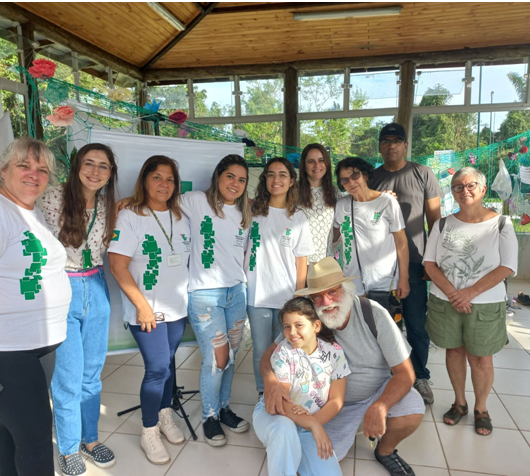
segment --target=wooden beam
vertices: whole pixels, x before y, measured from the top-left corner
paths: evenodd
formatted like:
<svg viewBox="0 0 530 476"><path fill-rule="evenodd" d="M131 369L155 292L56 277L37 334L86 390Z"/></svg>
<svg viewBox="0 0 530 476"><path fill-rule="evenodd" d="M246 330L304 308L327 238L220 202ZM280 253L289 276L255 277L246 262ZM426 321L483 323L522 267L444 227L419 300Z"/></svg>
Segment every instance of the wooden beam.
<svg viewBox="0 0 530 476"><path fill-rule="evenodd" d="M200 13L203 13L204 12L204 8L201 4L200 2L193 2L194 6L198 9Z"/></svg>
<svg viewBox="0 0 530 476"><path fill-rule="evenodd" d="M186 28L183 32L179 32L174 38L148 61L142 68L142 72L145 72L149 68L174 47L178 43L183 39L205 18L218 4L218 2L213 2L201 13L196 17L192 21Z"/></svg>
<svg viewBox="0 0 530 476"><path fill-rule="evenodd" d="M517 45L497 46L482 48L467 48L456 50L391 55L339 58L328 58L285 63L214 66L208 66L188 68L154 69L145 71L144 78L146 82L183 79L191 78L195 79L206 78L227 77L237 74L246 76L283 73L287 68L291 66L300 71L343 69L347 67L354 68L379 67L390 67L398 65L408 60L416 64L429 65L452 63L463 63L468 60L477 61L492 61L498 59L521 58L530 56L530 43Z"/></svg>
<svg viewBox="0 0 530 476"><path fill-rule="evenodd" d="M297 70L291 67L290 67L285 71L284 88L284 102L285 124L285 141L284 145L288 146L297 147L298 145L298 125L297 121L298 103L298 79Z"/></svg>
<svg viewBox="0 0 530 476"><path fill-rule="evenodd" d="M28 11L13 3L5 2L0 2L0 16L22 24L30 22L34 24L37 31L49 39L58 43L81 55L85 56L97 62L106 66L110 66L113 70L129 76L134 79L143 80L143 76L140 69L128 62L116 56L111 54L96 46L74 35L46 20Z"/></svg>
<svg viewBox="0 0 530 476"><path fill-rule="evenodd" d="M142 83L138 83L135 89L136 89L137 105L142 108L143 108L147 101L147 89L146 85ZM139 126L140 124L140 134L145 135L151 135L150 128L150 122L143 120L141 120Z"/></svg>
<svg viewBox="0 0 530 476"><path fill-rule="evenodd" d="M305 2L298 3L290 2L289 3L283 2L277 2L279 3L251 5L247 5L228 7L220 7L214 10L211 14L226 14L249 13L279 10L294 10L318 7L324 7L342 5L350 5L358 3L367 3L365 2L350 2L346 3L342 2L317 2L313 3Z"/></svg>
<svg viewBox="0 0 530 476"><path fill-rule="evenodd" d="M396 121L396 122L404 126L408 138L409 134L409 125L411 120L414 97L415 64L411 61L405 61L401 66L401 71L399 93L398 111Z"/></svg>

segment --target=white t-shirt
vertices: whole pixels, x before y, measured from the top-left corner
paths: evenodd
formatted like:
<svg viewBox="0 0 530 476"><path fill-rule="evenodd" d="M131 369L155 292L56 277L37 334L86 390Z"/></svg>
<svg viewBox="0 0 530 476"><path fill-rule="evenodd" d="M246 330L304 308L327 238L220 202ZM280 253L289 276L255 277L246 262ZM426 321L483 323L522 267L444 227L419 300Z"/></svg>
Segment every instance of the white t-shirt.
<svg viewBox="0 0 530 476"><path fill-rule="evenodd" d="M66 338L66 321L72 294L69 280L65 271L66 251L47 226L41 211L36 207L31 211L18 206L0 194L0 351L17 351L34 349L61 343Z"/></svg>
<svg viewBox="0 0 530 476"><path fill-rule="evenodd" d="M277 346L270 359L273 370L279 382L291 384L289 394L294 404L303 406L312 414L317 413L329 399L329 393L332 380L344 378L351 373L346 358L342 349L338 344L331 344L317 337L318 347L310 356L303 349L295 348L285 339Z"/></svg>
<svg viewBox="0 0 530 476"><path fill-rule="evenodd" d="M399 277L399 270L397 266L397 255L393 233L401 230L405 227L402 213L398 201L389 194L383 192L378 198L367 202L359 202L353 201L354 209L355 234L353 233L351 207L352 197L348 196L341 199L337 202L335 209L334 227L340 229L343 246L342 254L344 276L361 276L357 261L354 238L357 238L357 246L366 290L364 289L360 278L354 279L357 295L365 295L366 291L375 290L387 291L391 288L396 290ZM396 269L395 277L392 285L393 270Z"/></svg>
<svg viewBox="0 0 530 476"><path fill-rule="evenodd" d="M255 307L279 309L292 297L296 287L296 258L311 255L314 251L311 233L308 222L302 211L295 212L291 217L287 216L285 209L274 208L269 206L269 212L267 217L260 215L253 218L248 236L248 242L246 246L245 263L244 267L248 283L248 304Z"/></svg>
<svg viewBox="0 0 530 476"><path fill-rule="evenodd" d="M55 237L58 237L61 229L60 218L63 208L64 200L64 188L60 186L49 188L37 201L37 205L42 211L48 225ZM92 228L88 237L88 245L91 252L92 266L102 266L104 255L107 249L103 243L106 230L106 215L105 198L103 195L99 197L96 217ZM67 257L66 268L70 270L79 270L83 269L83 263L82 252L85 248L86 243L84 241L79 248L66 247ZM86 209L87 218L88 216L86 232L93 218L94 209Z"/></svg>
<svg viewBox="0 0 530 476"><path fill-rule="evenodd" d="M243 265L244 261L244 248L248 230L243 229L241 225L242 215L235 205L223 205L222 210L225 216L224 218L216 216L208 203L205 192L188 192L181 197L181 208L189 219L192 239L189 278L189 292L201 289L229 288L246 281Z"/></svg>
<svg viewBox="0 0 530 476"><path fill-rule="evenodd" d="M190 229L187 217L183 216L180 221L172 214L173 228L173 236L172 241L174 254L159 224L150 212L146 210L147 216L141 216L128 209L123 209L119 214L116 225L115 236L110 244L109 252L131 257L129 270L138 287L154 312L164 312L166 322L178 320L187 316L188 296L187 290L188 282L188 266L190 251ZM136 318L136 308L122 291L122 307L124 320L133 325L137 325ZM170 211L160 212L155 212L168 237L171 237Z"/></svg>
<svg viewBox="0 0 530 476"><path fill-rule="evenodd" d="M498 223L500 215L480 223L466 223L459 220L453 215L449 215L446 220L440 240L439 220L434 224L427 242L424 258L424 262L428 261L435 262L447 278L457 290L466 288L473 285L484 276L500 266L504 266L510 268L516 276L518 263L518 243L511 220L507 219L501 232L499 234ZM500 283L476 297L470 302L480 304L504 302L506 293L504 282ZM430 286L430 292L440 299L448 301L447 296L432 282Z"/></svg>

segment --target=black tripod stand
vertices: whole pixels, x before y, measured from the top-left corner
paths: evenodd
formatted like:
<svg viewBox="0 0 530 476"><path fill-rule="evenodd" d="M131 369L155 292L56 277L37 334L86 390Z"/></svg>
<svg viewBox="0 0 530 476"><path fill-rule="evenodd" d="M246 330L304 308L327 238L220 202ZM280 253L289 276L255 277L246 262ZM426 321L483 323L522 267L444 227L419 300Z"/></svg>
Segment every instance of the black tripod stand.
<svg viewBox="0 0 530 476"><path fill-rule="evenodd" d="M175 363L174 357L171 362L171 367L173 375L173 379L172 400L171 407L173 410L179 417L184 419L194 441L198 439L198 438L189 420L189 416L186 413L183 405L187 402L194 396L199 393L199 390L185 391L183 386L177 386ZM118 411L117 416L120 416L134 411L140 408L141 404L119 412Z"/></svg>

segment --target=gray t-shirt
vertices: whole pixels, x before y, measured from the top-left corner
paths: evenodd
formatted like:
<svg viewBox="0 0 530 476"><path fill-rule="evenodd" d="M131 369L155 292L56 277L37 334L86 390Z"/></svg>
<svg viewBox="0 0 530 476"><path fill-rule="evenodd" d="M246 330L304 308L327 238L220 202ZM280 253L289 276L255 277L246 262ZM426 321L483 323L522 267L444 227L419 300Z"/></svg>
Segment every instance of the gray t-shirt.
<svg viewBox="0 0 530 476"><path fill-rule="evenodd" d="M364 319L358 297L354 297L354 303L348 324L342 331L335 330L334 334L338 344L342 347L352 374L346 376L346 385L345 404L360 402L372 396L391 375L391 368L402 363L409 357L411 348L388 313L379 304L372 301L372 310L377 332L377 341L374 337ZM278 345L284 338L281 333L275 341Z"/></svg>
<svg viewBox="0 0 530 476"><path fill-rule="evenodd" d="M407 236L410 256L410 262L417 263L422 262L426 242L425 223L425 200L441 196L441 190L435 175L429 167L412 162L407 161L406 166L395 172L388 172L382 165L374 171L374 175L369 185L373 190L391 190L396 193L402 212L406 226L405 231Z"/></svg>

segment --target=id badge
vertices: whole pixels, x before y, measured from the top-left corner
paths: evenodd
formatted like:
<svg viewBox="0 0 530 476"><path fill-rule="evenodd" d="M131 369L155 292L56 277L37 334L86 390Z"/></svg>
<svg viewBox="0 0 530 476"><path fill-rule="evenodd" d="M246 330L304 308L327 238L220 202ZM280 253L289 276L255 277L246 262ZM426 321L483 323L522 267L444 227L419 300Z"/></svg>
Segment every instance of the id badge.
<svg viewBox="0 0 530 476"><path fill-rule="evenodd" d="M82 252L82 265L83 269L93 268L91 253L91 250L89 249L83 249Z"/></svg>
<svg viewBox="0 0 530 476"><path fill-rule="evenodd" d="M280 239L280 245L284 247L290 247L292 246L291 241L291 236L281 236Z"/></svg>
<svg viewBox="0 0 530 476"><path fill-rule="evenodd" d="M167 258L167 266L169 267L180 266L182 262L181 255L179 254L175 254L173 255L169 255Z"/></svg>

